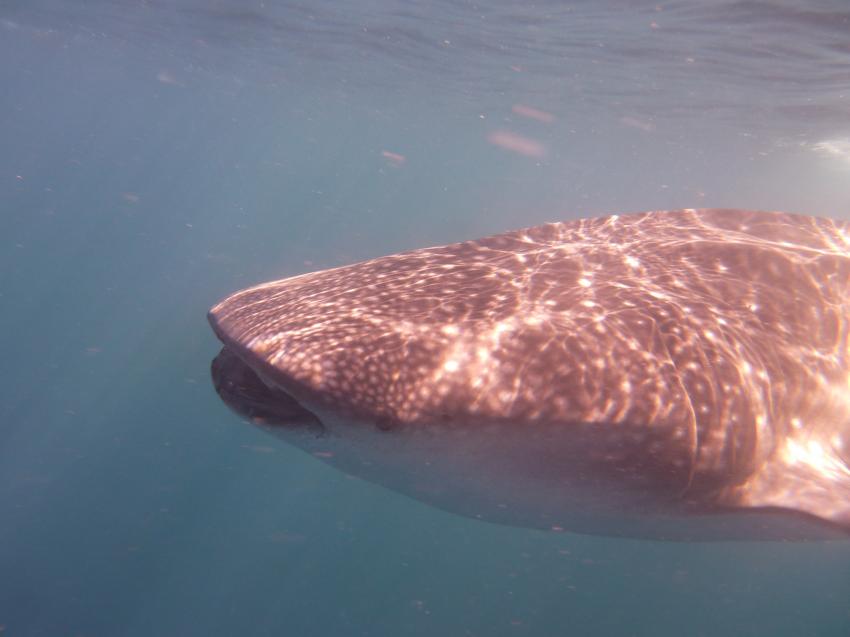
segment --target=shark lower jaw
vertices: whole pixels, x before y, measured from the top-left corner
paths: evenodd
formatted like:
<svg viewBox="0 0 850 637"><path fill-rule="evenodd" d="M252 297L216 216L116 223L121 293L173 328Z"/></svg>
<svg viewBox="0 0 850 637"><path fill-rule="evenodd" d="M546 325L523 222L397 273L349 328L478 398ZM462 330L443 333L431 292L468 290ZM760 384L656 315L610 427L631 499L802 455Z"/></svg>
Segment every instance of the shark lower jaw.
<svg viewBox="0 0 850 637"><path fill-rule="evenodd" d="M593 451L584 441L559 434L562 428L541 426L534 430L495 423L470 426L452 421L385 428L374 422L354 419L320 406L308 409L287 392L261 376L225 346L211 364L215 388L228 407L268 433L347 473L447 511L486 522L522 527L641 539L682 541L777 540L818 540L850 537L850 530L807 514L780 507L721 507L680 498L663 474L653 482L611 480L604 465L579 466Z"/></svg>

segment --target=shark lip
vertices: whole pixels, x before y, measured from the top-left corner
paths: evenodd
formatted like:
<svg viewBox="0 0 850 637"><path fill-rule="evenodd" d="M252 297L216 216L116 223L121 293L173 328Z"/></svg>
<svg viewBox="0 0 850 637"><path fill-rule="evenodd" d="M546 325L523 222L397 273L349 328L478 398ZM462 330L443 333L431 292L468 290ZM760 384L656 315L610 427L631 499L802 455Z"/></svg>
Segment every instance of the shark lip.
<svg viewBox="0 0 850 637"><path fill-rule="evenodd" d="M222 400L230 409L254 423L269 428L308 432L318 436L325 435L325 427L316 415L306 409L291 395L278 387L267 384L261 377L232 350L225 345L211 363L211 375L215 389Z"/></svg>

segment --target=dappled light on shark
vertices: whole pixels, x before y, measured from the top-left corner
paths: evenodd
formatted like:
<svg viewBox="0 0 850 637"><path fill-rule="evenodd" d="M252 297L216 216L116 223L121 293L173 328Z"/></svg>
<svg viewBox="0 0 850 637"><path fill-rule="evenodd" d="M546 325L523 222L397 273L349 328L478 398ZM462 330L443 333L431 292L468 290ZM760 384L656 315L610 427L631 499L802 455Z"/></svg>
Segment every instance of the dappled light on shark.
<svg viewBox="0 0 850 637"><path fill-rule="evenodd" d="M707 209L654 212L554 223L452 245L422 249L264 284L233 294L210 310L210 323L225 347L212 365L215 386L227 405L276 435L344 471L455 513L503 524L637 538L681 540L794 540L850 537L850 226L842 221L780 213Z"/></svg>

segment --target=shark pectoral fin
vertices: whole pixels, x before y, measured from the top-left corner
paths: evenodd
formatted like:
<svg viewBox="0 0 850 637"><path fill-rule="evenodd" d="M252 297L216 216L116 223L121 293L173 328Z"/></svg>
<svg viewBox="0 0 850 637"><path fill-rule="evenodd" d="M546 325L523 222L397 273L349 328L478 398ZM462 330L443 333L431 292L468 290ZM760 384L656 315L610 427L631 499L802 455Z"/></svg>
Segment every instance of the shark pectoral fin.
<svg viewBox="0 0 850 637"><path fill-rule="evenodd" d="M776 507L804 512L844 528L850 533L850 453L833 443L821 440L814 436L804 439L790 436L749 480L735 489L735 506L758 507Z"/></svg>

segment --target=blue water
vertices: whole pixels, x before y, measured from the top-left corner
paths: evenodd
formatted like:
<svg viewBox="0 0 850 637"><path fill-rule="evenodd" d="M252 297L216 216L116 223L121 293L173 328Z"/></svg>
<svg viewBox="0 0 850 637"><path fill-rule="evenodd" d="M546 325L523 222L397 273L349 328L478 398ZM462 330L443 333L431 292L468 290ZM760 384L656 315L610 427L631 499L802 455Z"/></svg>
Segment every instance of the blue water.
<svg viewBox="0 0 850 637"><path fill-rule="evenodd" d="M0 632L16 636L371 635L850 636L850 542L677 544L618 540L496 526L451 515L346 476L242 423L217 398L207 375L218 347L204 314L219 298L254 282L538 223L608 213L699 206L751 207L850 218L850 8L846 1L502 2L372 0L361 2L6 0L0 8Z"/></svg>

